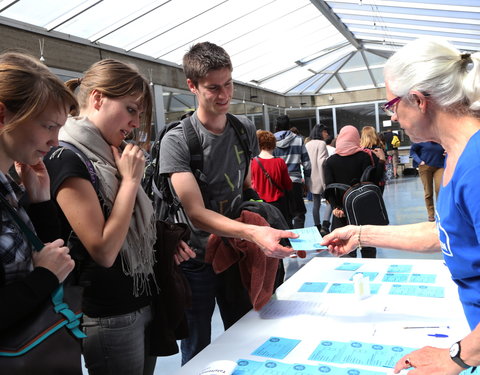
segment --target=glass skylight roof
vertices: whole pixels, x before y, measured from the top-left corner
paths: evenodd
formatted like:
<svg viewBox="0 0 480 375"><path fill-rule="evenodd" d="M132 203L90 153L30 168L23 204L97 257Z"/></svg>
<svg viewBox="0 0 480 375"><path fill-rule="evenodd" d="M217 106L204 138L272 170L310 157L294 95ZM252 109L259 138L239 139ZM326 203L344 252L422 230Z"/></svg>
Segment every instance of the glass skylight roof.
<svg viewBox="0 0 480 375"><path fill-rule="evenodd" d="M444 37L463 51L480 51L480 0L225 0L95 0L0 0L0 21L12 20L84 39L85 43L115 46L123 50L178 64L189 47L196 42L208 40L224 47L231 56L234 66L233 76L236 80L289 95L318 94L378 87L383 87L382 67L387 57L406 42L421 36Z"/></svg>

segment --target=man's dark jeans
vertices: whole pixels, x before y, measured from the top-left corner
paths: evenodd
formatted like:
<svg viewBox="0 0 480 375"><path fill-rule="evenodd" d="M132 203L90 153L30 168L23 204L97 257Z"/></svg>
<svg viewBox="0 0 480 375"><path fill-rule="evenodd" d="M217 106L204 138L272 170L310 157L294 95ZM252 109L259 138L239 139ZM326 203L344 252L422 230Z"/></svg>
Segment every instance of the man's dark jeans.
<svg viewBox="0 0 480 375"><path fill-rule="evenodd" d="M218 304L225 330L229 328L252 308L248 294L241 281L238 265L234 265L224 272L216 276L211 265L194 260L190 260L181 264L181 267L190 285L192 293L192 307L186 312L189 330L189 337L181 341L182 365L186 363L208 345L211 341L211 321L215 306L215 300Z"/></svg>
<svg viewBox="0 0 480 375"><path fill-rule="evenodd" d="M291 196L289 201L290 205L290 214L292 215L293 225L294 229L300 228L304 228L305 220L305 215L307 211L304 201L304 187L303 183L297 183L293 182L292 187Z"/></svg>

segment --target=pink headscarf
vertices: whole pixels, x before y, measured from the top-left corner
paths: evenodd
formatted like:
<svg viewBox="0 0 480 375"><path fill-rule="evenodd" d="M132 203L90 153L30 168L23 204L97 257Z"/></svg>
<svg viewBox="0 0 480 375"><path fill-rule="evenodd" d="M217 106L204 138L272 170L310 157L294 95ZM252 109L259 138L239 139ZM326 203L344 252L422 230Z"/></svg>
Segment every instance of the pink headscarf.
<svg viewBox="0 0 480 375"><path fill-rule="evenodd" d="M360 146L360 136L358 130L354 126L350 125L346 125L341 129L337 138L336 145L336 154L343 156L353 155L358 152L364 150Z"/></svg>

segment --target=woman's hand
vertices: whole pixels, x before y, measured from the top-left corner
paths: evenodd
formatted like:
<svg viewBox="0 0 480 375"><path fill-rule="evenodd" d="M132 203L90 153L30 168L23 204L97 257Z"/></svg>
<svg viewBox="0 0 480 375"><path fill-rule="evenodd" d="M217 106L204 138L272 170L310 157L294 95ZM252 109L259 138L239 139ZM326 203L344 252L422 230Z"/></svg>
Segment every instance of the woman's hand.
<svg viewBox="0 0 480 375"><path fill-rule="evenodd" d="M449 349L442 349L428 346L410 353L401 358L396 364L393 373L398 374L402 369L414 368L407 373L413 375L456 375L465 370L451 360L449 353Z"/></svg>
<svg viewBox="0 0 480 375"><path fill-rule="evenodd" d="M342 227L335 230L329 234L323 237L323 241L320 245L328 246L328 250L332 255L337 256L341 256L349 253L357 248L359 244L358 239L359 227L348 225L349 226Z"/></svg>
<svg viewBox="0 0 480 375"><path fill-rule="evenodd" d="M145 159L143 151L137 146L132 144L127 144L121 154L120 153L117 147L112 146L112 150L115 161L118 171L121 176L123 180L131 180L139 184L143 178L145 166Z"/></svg>
<svg viewBox="0 0 480 375"><path fill-rule="evenodd" d="M380 160L385 161L386 159L385 153L383 149L381 148L376 148L372 150Z"/></svg>
<svg viewBox="0 0 480 375"><path fill-rule="evenodd" d="M180 240L177 246L176 253L175 251L174 257L175 263L178 265L183 262L196 257L196 253L188 246L188 244L181 240Z"/></svg>
<svg viewBox="0 0 480 375"><path fill-rule="evenodd" d="M338 218L342 218L345 217L345 214L343 210L338 208L334 208L332 212L333 215Z"/></svg>
<svg viewBox="0 0 480 375"><path fill-rule="evenodd" d="M15 169L29 196L31 203L37 203L50 200L50 181L48 172L43 162L41 160L35 165L28 165L23 163L15 162Z"/></svg>
<svg viewBox="0 0 480 375"><path fill-rule="evenodd" d="M62 239L58 239L48 244L40 251L34 251L32 255L33 263L34 267L42 267L47 269L56 275L60 283L63 282L73 269L75 264L69 253L68 247L64 246L64 242Z"/></svg>

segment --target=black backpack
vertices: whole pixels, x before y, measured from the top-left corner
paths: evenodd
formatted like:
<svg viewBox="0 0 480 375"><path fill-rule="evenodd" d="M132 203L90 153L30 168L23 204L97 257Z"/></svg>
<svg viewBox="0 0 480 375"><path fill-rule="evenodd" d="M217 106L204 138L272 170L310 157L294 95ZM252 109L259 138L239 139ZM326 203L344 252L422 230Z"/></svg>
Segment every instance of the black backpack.
<svg viewBox="0 0 480 375"><path fill-rule="evenodd" d="M153 202L157 220L176 222L187 222L187 218L184 212L180 202L173 190L169 175L159 174L159 159L161 142L166 133L183 122L183 131L190 153L190 166L199 186L203 196L204 202L208 202L208 182L206 177L203 172L203 150L201 146L199 137L191 122L190 116L181 121L177 121L167 124L158 135L151 149L151 156L150 161L145 169L145 173L142 185L147 194ZM227 113L228 122L232 125L243 149L246 162L245 176L247 175L252 151L251 153L249 146L248 135L245 127L241 121L234 115Z"/></svg>
<svg viewBox="0 0 480 375"><path fill-rule="evenodd" d="M370 165L363 172L360 182L351 186L339 183L334 183L327 185L324 194L326 199L333 205L343 207L343 209L349 224L356 225L388 225L389 221L387 212L381 190L377 185L372 182L371 175L375 172L375 168Z"/></svg>

